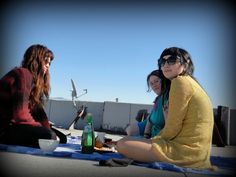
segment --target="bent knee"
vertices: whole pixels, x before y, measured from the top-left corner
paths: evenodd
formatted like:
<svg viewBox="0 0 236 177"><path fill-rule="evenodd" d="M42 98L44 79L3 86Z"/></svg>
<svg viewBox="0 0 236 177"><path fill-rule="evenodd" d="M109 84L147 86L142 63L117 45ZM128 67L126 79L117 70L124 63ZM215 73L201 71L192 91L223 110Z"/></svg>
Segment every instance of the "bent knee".
<svg viewBox="0 0 236 177"><path fill-rule="evenodd" d="M123 154L124 150L126 146L125 142L125 138L120 139L118 142L117 140L116 149L119 153Z"/></svg>

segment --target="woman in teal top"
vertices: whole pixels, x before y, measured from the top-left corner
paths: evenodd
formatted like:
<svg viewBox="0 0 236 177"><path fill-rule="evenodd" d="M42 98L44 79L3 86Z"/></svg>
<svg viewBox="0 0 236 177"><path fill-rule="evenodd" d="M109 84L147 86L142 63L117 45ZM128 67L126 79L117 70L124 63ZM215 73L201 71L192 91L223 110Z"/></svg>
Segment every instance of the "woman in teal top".
<svg viewBox="0 0 236 177"><path fill-rule="evenodd" d="M154 105L150 115L149 116L145 121L138 123L138 124L140 131L140 135L142 135L147 138L153 137L157 135L161 131L165 124L165 117L163 111L163 95L159 95L154 102ZM164 106L167 102L167 99L164 100ZM145 125L145 129L143 129L143 124Z"/></svg>
<svg viewBox="0 0 236 177"><path fill-rule="evenodd" d="M157 135L164 126L165 124L165 120L163 112L163 106L164 108L167 103L168 97L168 91L170 87L170 81L166 79L163 75L161 70L154 70L147 76L147 80L148 92L152 90L158 95L154 101L154 105L150 114L146 120L136 123L130 125L126 130L127 134L131 136L143 136L147 138L153 137ZM163 99L164 96L164 101Z"/></svg>
<svg viewBox="0 0 236 177"><path fill-rule="evenodd" d="M165 124L165 117L163 111L163 104L166 105L167 105L167 100L166 96L163 103L163 95L159 95L154 102L154 105L152 110L148 118L143 121L138 123L139 131L140 135L145 137L146 138L150 138L155 136L159 134L160 130L161 131Z"/></svg>

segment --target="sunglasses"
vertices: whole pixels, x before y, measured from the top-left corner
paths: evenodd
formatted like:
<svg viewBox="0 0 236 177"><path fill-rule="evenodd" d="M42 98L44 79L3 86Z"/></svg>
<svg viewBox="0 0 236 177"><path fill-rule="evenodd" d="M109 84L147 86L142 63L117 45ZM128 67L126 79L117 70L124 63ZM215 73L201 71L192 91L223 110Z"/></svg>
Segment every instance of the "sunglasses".
<svg viewBox="0 0 236 177"><path fill-rule="evenodd" d="M162 67L165 65L166 62L168 65L173 65L178 61L179 61L180 58L177 56L178 57L172 56L171 55L168 59L160 58L158 61L158 65Z"/></svg>

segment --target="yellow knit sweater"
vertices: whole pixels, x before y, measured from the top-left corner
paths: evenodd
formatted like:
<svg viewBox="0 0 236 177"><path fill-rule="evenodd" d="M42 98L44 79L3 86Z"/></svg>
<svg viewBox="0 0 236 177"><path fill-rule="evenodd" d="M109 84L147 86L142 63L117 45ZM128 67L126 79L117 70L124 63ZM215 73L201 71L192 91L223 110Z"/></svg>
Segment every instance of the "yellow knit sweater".
<svg viewBox="0 0 236 177"><path fill-rule="evenodd" d="M171 83L171 87L169 95L169 105L167 118L165 126L159 135L152 139L152 147L161 161L172 163L180 166L187 167L205 169L211 169L210 157L212 141L213 125L214 121L213 116L213 110L211 102L208 96L198 83L193 79L189 76L178 76L177 78L173 79Z"/></svg>

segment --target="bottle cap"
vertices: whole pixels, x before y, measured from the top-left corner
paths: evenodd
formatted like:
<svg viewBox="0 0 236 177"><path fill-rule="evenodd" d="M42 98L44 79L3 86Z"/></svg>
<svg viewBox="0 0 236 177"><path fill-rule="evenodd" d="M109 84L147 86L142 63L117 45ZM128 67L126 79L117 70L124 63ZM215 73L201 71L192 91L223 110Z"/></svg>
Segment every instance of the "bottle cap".
<svg viewBox="0 0 236 177"><path fill-rule="evenodd" d="M92 115L93 114L89 113L87 115L87 121L88 123L92 123L93 121Z"/></svg>

